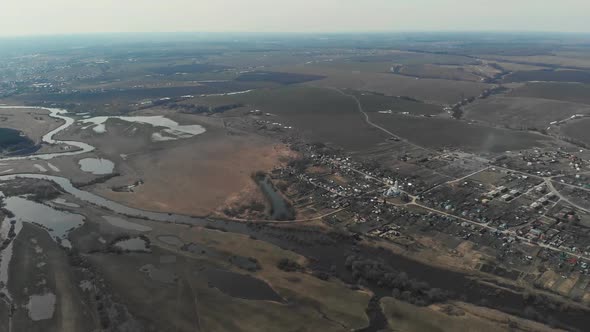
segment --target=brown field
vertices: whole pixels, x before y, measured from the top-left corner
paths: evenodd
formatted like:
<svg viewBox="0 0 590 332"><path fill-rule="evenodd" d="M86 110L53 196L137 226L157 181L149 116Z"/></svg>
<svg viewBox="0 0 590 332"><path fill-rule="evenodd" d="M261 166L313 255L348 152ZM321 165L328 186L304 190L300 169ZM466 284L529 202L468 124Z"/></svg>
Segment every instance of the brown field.
<svg viewBox="0 0 590 332"><path fill-rule="evenodd" d="M109 159L115 163L115 172L121 175L92 187L93 192L134 207L149 210L195 215L207 215L219 211L228 204L248 200L261 198L257 187L251 178L251 174L257 171L268 171L286 162L296 155L284 145L266 137L223 127L226 123L223 119L203 116L170 113L165 115L183 124L201 124L208 130L204 133L191 138L153 143L150 138L154 130L150 125L138 124L112 119L107 122L107 134L98 134L89 129L83 129L76 124L59 138L80 140L97 147L95 152L72 158L62 158L51 163L73 175L75 181L88 181L88 173L80 172L76 160L89 157ZM115 192L111 188L129 185L143 179L143 184L135 188L133 192ZM162 110L153 109L141 115L162 114Z"/></svg>
<svg viewBox="0 0 590 332"><path fill-rule="evenodd" d="M276 144L270 140L251 134L246 134L233 136L227 135L220 129L209 127L209 131L195 138L179 142L166 142L160 143L164 148L142 152L129 156L120 167L122 176L96 187L95 191L109 198L142 209L197 215L208 215L221 208L226 204L239 200L242 194L249 196L248 192L257 191L255 183L251 179L251 174L259 170L268 171L284 162L291 156L291 152L284 145ZM133 193L123 193L113 192L109 187L129 184L140 179L146 182Z"/></svg>

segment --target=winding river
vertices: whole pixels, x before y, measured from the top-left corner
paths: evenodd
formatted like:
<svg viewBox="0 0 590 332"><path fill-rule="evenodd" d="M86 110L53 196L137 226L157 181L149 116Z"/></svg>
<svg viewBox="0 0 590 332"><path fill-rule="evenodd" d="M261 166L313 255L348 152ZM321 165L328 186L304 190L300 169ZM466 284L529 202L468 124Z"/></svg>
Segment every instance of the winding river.
<svg viewBox="0 0 590 332"><path fill-rule="evenodd" d="M22 178L44 180L53 182L60 186L63 190L81 200L126 216L165 222L171 222L187 224L202 224L207 223L205 219L198 218L182 215L152 212L131 208L85 191L80 190L73 186L69 179L62 177L31 173L19 173L0 176L0 182ZM65 121L62 125L49 132L42 137L43 142L50 145L63 144L69 148L60 152L0 158L0 161L33 160L48 160L64 156L72 156L87 153L95 150L94 146L79 141L57 140L53 137L68 128L75 123L75 119L65 115L67 111L62 109L27 106L9 106L1 105L0 109L37 109L50 111L48 116ZM10 304L12 297L7 288L9 266L12 256L13 241L0 253L0 293L5 294L4 301ZM15 214L15 218L7 218L2 222L0 231L3 239L8 238L8 232L12 222L14 226L13 233L18 234L22 225L20 218L30 212L31 207L24 204L13 204L11 211ZM168 128L168 130L176 129L178 132L177 124L173 121L169 120L164 127L176 126L175 128ZM149 123L146 116L137 121L130 119L126 121ZM65 246L69 246L69 242L65 236L60 243ZM104 123L108 118L101 116L100 120ZM201 131L193 131L193 133L201 133L205 131L203 127ZM194 130L196 126L189 126ZM185 135L179 138L189 137ZM20 199L26 203L26 199ZM4 196L0 191L0 196Z"/></svg>
<svg viewBox="0 0 590 332"><path fill-rule="evenodd" d="M62 177L31 173L17 173L0 176L0 181L7 181L19 178L25 178L51 181L57 184L66 192L82 200L97 206L105 208L122 215L159 221L189 224L201 223L205 220L189 216L176 214L152 212L133 208L120 204L89 192L80 190L73 186L69 179ZM63 156L72 156L94 151L95 147L79 141L55 140L54 136L74 124L76 120L65 115L69 112L63 109L28 106L0 106L0 109L33 109L46 110L50 112L49 117L63 120L65 123L44 135L42 141L50 145L63 144L70 146L68 150L61 152L2 158L0 161L33 160L38 159L47 160ZM126 121L150 124L155 127L166 127L169 133L180 132L179 138L185 138L203 133L205 129L197 125L180 126L175 122L161 116L125 117L116 116L110 117L102 116L83 120L85 124L89 122L101 126L101 133L106 121L110 118L122 119ZM290 216L285 206L284 201L275 194L271 198L274 214L284 214Z"/></svg>
<svg viewBox="0 0 590 332"><path fill-rule="evenodd" d="M0 181L8 181L23 178L43 180L54 182L58 185L66 192L81 200L99 207L105 208L119 214L127 216L165 222L170 222L186 224L201 224L205 222L205 219L190 216L168 213L153 212L132 208L86 191L81 190L75 187L69 179L62 177L42 174L28 173L19 173L0 176ZM66 116L68 112L62 109L26 106L0 106L0 108L21 109L39 109L49 111L51 117L64 120L64 124L44 135L42 141L48 144L66 144L72 147L71 151L4 158L0 158L0 161L6 161L32 159L41 159L46 160L64 156L69 156L83 154L95 150L95 147L85 143L76 141L65 141L53 139L55 135L71 126L75 121L73 118ZM106 120L101 117L102 123Z"/></svg>
<svg viewBox="0 0 590 332"><path fill-rule="evenodd" d="M519 314L525 306L520 295L509 291L498 292L497 288L475 283L467 275L426 265L405 257L368 247L369 253L375 256L383 255L383 257L411 275L421 276L433 286L458 292L464 292L468 295L468 302L477 303L476 299L486 299L495 308L507 308L506 311ZM248 235L254 235L259 239L308 257L314 257L317 265L325 265L325 270L333 266L339 266L343 275L347 273L344 267L345 254L353 244L340 239L333 245L325 245L320 241L302 244L298 241L291 240L298 237L284 236L265 230L257 231L245 223L222 220L215 220L220 226L233 232ZM81 200L121 215L164 222L198 225L207 225L210 219L177 214L153 212L129 207L75 187L68 178L43 174L21 173L0 176L0 182L23 178L50 181L57 184L66 192ZM76 120L65 115L68 111L52 108L17 106L0 106L0 108L25 109L43 109L49 111L51 117L64 120L65 123L43 136L43 142L50 144L66 144L72 148L61 152L3 158L0 161L39 159L47 160L63 156L71 156L85 153L95 150L93 146L77 141L63 141L54 139L55 135L71 126ZM3 300L10 304L12 299L6 287L8 279L8 267L12 254L12 243L2 251L3 258L0 262L0 292L6 295ZM572 309L568 311L551 313L556 315L561 321L576 327L586 326L586 311ZM10 224L6 222L12 218L6 218L0 228L0 233L6 238ZM18 233L21 223L16 222L14 232ZM469 290L465 292L465 284L469 286ZM545 309L544 314L550 313Z"/></svg>
<svg viewBox="0 0 590 332"><path fill-rule="evenodd" d="M66 178L42 174L26 173L15 174L0 176L0 181L8 181L23 178L43 180L54 182L58 185L66 192L81 200L99 207L105 208L118 214L125 215L125 216L152 220L154 221L169 222L187 224L202 224L205 219L184 215L168 213L153 212L129 207L125 205L109 200L103 197L90 192L81 190L73 186L70 180Z"/></svg>
<svg viewBox="0 0 590 332"><path fill-rule="evenodd" d="M6 161L34 159L38 159L47 160L63 156L69 156L76 155L93 151L95 147L85 143L77 141L60 141L53 138L56 134L66 129L76 121L73 118L63 115L68 113L66 110L54 108L50 108L27 106L0 106L0 109L35 109L46 110L50 112L49 116L53 118L64 120L66 122L54 130L49 132L42 137L42 142L49 144L65 144L71 147L70 151L66 151L54 153L38 154L23 156L0 158L0 161Z"/></svg>

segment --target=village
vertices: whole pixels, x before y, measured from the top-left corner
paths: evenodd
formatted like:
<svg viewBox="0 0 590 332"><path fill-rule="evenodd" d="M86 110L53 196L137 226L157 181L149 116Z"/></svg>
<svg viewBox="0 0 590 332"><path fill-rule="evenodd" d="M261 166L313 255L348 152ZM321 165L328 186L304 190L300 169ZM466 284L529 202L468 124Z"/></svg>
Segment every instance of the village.
<svg viewBox="0 0 590 332"><path fill-rule="evenodd" d="M387 241L409 248L419 248L417 238L425 236L444 237L450 251L461 242L469 240L477 250L494 259L477 265L480 271L515 281L523 280L542 288L543 270L554 270L562 279L573 278L576 284L569 296L580 301L590 280L590 242L587 235L590 216L587 209L570 202L571 198L557 186L576 190L575 197L579 197L579 191L590 195L585 175L574 175L589 167L590 163L572 153L562 151L552 152L535 151L491 160L476 171L465 169L466 176L431 185L424 191L415 189L422 179L401 177L389 168L368 166L348 156L310 145L299 149L305 156L302 160L285 168L273 170L273 181L286 181L289 185L286 191L298 211L312 211L323 215L330 225L373 238ZM458 151L455 156L466 156ZM459 158L446 158L455 161Z"/></svg>

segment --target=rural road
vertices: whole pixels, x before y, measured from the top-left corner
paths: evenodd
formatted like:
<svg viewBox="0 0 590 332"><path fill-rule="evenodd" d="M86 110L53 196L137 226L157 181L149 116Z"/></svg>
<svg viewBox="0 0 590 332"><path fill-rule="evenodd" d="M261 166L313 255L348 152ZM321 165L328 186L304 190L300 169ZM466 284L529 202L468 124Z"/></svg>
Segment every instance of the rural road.
<svg viewBox="0 0 590 332"><path fill-rule="evenodd" d="M399 136L383 127L378 125L371 121L368 113L364 109L359 99L354 95L348 94L341 90L337 88L332 88L336 91L345 96L352 98L356 102L358 111L362 114L366 123L371 126L379 130L396 139L414 147L427 151L431 152L431 150L411 142L404 138Z"/></svg>
<svg viewBox="0 0 590 332"><path fill-rule="evenodd" d="M545 183L552 193L553 193L559 197L559 199L587 213L590 213L590 210L587 209L579 205L572 202L567 198L562 195L554 186L552 182L551 178L543 178L543 179Z"/></svg>

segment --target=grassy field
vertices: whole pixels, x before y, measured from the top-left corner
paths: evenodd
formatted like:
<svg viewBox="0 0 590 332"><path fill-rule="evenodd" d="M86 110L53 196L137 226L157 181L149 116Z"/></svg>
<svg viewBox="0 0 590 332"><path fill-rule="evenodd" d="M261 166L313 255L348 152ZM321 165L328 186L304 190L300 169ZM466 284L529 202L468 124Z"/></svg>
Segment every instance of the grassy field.
<svg viewBox="0 0 590 332"><path fill-rule="evenodd" d="M419 307L403 302L397 300L390 297L386 297L381 300L381 305L388 322L389 328L395 331L414 332L421 332L425 331L434 332L453 332L458 331L473 332L525 331L530 332L555 331L540 324L515 317L489 309L481 308L463 304L452 305L454 309L464 314L456 316L449 315L441 311L443 305L439 306L423 307Z"/></svg>
<svg viewBox="0 0 590 332"><path fill-rule="evenodd" d="M527 128L545 129L553 121L559 121L567 118L575 114L590 114L590 105L537 98L519 97L506 97L495 96L485 99L476 101L465 108L465 118L489 123L516 129Z"/></svg>
<svg viewBox="0 0 590 332"><path fill-rule="evenodd" d="M16 129L23 132L28 137L36 143L40 143L42 141L42 137L48 132L58 127L64 121L49 117L48 111L35 109L0 109L0 127L6 127Z"/></svg>
<svg viewBox="0 0 590 332"><path fill-rule="evenodd" d="M317 75L312 75L289 73L277 72L257 71L249 72L242 74L236 78L236 81L243 82L269 82L287 85L301 83L309 81L318 80L325 77Z"/></svg>
<svg viewBox="0 0 590 332"><path fill-rule="evenodd" d="M250 110L258 109L272 114L272 116L259 118L265 121L276 122L293 127L311 140L336 145L353 152L371 147L386 140L386 135L365 124L355 102L352 98L345 96L334 90L302 86L296 86L285 88L266 90L258 90L250 93L237 95L201 98L190 102L200 104L204 103L219 104L243 103Z"/></svg>
<svg viewBox="0 0 590 332"><path fill-rule="evenodd" d="M408 96L416 99L439 104L452 104L464 98L472 96L477 96L490 85L480 83L433 79L422 79L393 74L394 73L376 73L357 71L352 68L346 69L337 69L325 68L320 65L308 65L310 66L282 67L281 71L321 75L326 76L326 79L304 83L307 85L322 87L335 87L343 89L350 89L362 91L368 91L381 93L393 96Z"/></svg>
<svg viewBox="0 0 590 332"><path fill-rule="evenodd" d="M363 109L367 112L373 112L386 111L390 110L394 113L408 112L415 115L434 115L442 112L442 107L437 105L429 104L419 101L384 95L375 93L354 91L347 91L345 92L353 94L359 99L363 106Z"/></svg>
<svg viewBox="0 0 590 332"><path fill-rule="evenodd" d="M369 300L369 294L361 291L352 291L338 280L323 281L308 274L296 272L284 272L276 267L279 260L285 257L304 263L304 258L286 250L282 250L270 244L261 241L253 240L245 236L205 229L191 231L192 240L197 242L206 243L220 250L231 252L238 252L244 256L257 258L263 267L260 271L256 272L255 276L266 281L280 294L286 298L291 298L295 301L317 308L321 308L322 312L333 320L350 327L360 328L368 324L364 311ZM298 282L293 282L293 278L297 278Z"/></svg>
<svg viewBox="0 0 590 332"><path fill-rule="evenodd" d="M382 62L386 61L398 64L407 65L439 64L440 65L462 65L475 64L478 62L471 58L464 56L448 54L437 54L413 52L397 51L391 51L376 55L369 55L352 57L350 60L360 62Z"/></svg>
<svg viewBox="0 0 590 332"><path fill-rule="evenodd" d="M150 69L152 72L163 75L175 75L180 73L185 74L183 73L189 74L209 72L216 72L225 70L229 69L229 67L216 65L207 64L191 63L193 64L175 65L163 66Z"/></svg>
<svg viewBox="0 0 590 332"><path fill-rule="evenodd" d="M525 97L549 99L579 103L590 104L590 85L586 84L566 83L528 83L522 87L517 88L508 93L508 96L519 97Z"/></svg>
<svg viewBox="0 0 590 332"><path fill-rule="evenodd" d="M586 71L562 70L537 70L533 71L518 71L505 77L504 82L540 81L557 82L567 82L590 83L590 72Z"/></svg>
<svg viewBox="0 0 590 332"><path fill-rule="evenodd" d="M561 128L561 132L567 136L584 143L590 145L590 119L579 119L581 120L574 121L566 124Z"/></svg>
<svg viewBox="0 0 590 332"><path fill-rule="evenodd" d="M558 67L586 68L590 68L590 59L588 59L587 54L582 53L578 54L566 53L558 54L560 53L553 55L541 55L519 56L489 55L481 55L482 58L491 59L498 61L512 62L532 65L536 65Z"/></svg>
<svg viewBox="0 0 590 332"><path fill-rule="evenodd" d="M335 52L335 54L328 54L332 52L328 51L324 54L322 53L315 56L311 56L308 54L269 50L264 52L246 52L242 51L232 52L226 52L222 54L213 55L208 58L212 63L234 67L242 69L260 68L263 67L267 68L270 67L300 64L313 60L325 60L329 58L343 57Z"/></svg>
<svg viewBox="0 0 590 332"><path fill-rule="evenodd" d="M330 331L354 330L366 326L369 322L364 311L370 296L364 292L351 290L337 280L323 281L306 273L282 271L275 266L281 258L289 258L305 264L305 260L300 256L267 243L241 235L213 230L204 228L147 222L154 230L148 234L152 243L152 254L126 254L120 255L94 254L89 257L92 264L105 278L114 294L123 299L133 315L145 322L147 328L162 330L174 329L178 331ZM287 303L261 300L250 300L231 296L212 286L203 270L209 268L227 269L242 274L249 274L271 286ZM242 256L255 258L262 269L255 272L249 272L235 267L226 259L237 253ZM183 244L197 244L205 250L193 252L180 250L180 245L170 245L159 240L160 235L174 236ZM147 264L151 264L161 271L175 276L175 280L164 282L154 278L139 270ZM176 258L164 261L162 257L172 257ZM120 278L121 273L127 277Z"/></svg>
<svg viewBox="0 0 590 332"><path fill-rule="evenodd" d="M226 103L244 103L250 109L256 109L276 115L267 118L272 122L278 120L306 133L310 139L334 144L350 151L363 151L385 141L387 135L365 124L352 98L344 96L333 90L302 87L287 88L260 91L239 95L204 98L200 100L218 104L222 101ZM456 147L479 152L499 152L529 148L543 143L546 139L539 135L523 132L512 131L471 124L450 119L409 116L371 112L371 118L374 122L415 143L429 148ZM419 114L432 113L436 114L439 106L434 106L413 101L372 94L363 96L357 92L369 112L385 108Z"/></svg>
<svg viewBox="0 0 590 332"><path fill-rule="evenodd" d="M537 70L546 69L546 67L533 65L516 63L506 62L497 61L493 62L495 63L502 67L504 70L509 71L515 72L520 71L532 71Z"/></svg>
<svg viewBox="0 0 590 332"><path fill-rule="evenodd" d="M396 63L389 61L356 61L349 59L339 59L341 60L319 62L315 63L306 64L305 67L311 67L323 69L334 70L339 70L351 72L381 73L387 73L391 72L392 67L394 67Z"/></svg>
<svg viewBox="0 0 590 332"><path fill-rule="evenodd" d="M430 148L457 147L464 150L485 153L496 153L511 150L527 149L535 146L539 146L548 139L535 134L488 127L451 119L418 117L389 114L372 114L371 120L396 134L419 145Z"/></svg>
<svg viewBox="0 0 590 332"><path fill-rule="evenodd" d="M241 91L268 86L270 83L260 82L249 82L225 81L223 82L210 82L199 84L183 84L172 86L145 86L141 84L137 86L129 86L132 82L127 82L123 86L113 87L103 90L84 90L67 93L50 93L24 94L8 99L6 103L33 105L41 104L46 105L58 105L74 112L89 112L97 114L117 114L128 113L138 109L141 102L146 101L153 101L163 98L176 98L187 95L217 94L230 92Z"/></svg>
<svg viewBox="0 0 590 332"><path fill-rule="evenodd" d="M399 73L405 75L416 77L452 80L479 82L481 81L481 76L476 75L473 73L466 70L462 67L452 66L444 66L428 64L421 64L419 65L404 65L399 69Z"/></svg>

